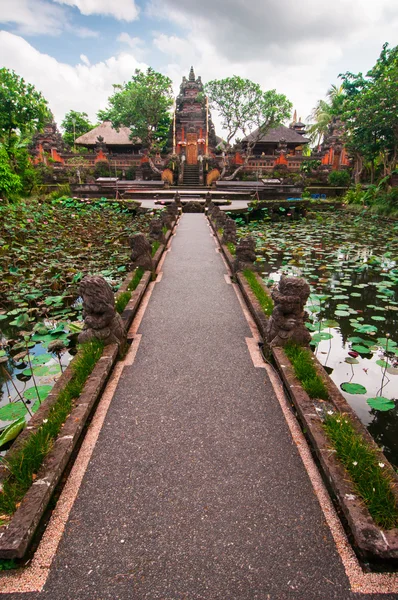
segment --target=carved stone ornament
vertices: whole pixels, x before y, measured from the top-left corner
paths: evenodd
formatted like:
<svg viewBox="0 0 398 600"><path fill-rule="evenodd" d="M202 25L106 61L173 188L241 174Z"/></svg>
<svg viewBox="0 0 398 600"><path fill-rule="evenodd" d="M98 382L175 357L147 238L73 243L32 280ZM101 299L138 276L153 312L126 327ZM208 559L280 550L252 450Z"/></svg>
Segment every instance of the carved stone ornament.
<svg viewBox="0 0 398 600"><path fill-rule="evenodd" d="M109 285L102 276L85 276L82 280L79 287L79 293L83 300L83 308L84 328L78 337L79 343L84 343L97 339L103 341L105 345L116 343L120 346L125 343L126 333L123 321L120 316L115 310L115 304L114 295Z"/></svg>
<svg viewBox="0 0 398 600"><path fill-rule="evenodd" d="M274 301L274 307L273 312L268 322L265 338L267 342L271 347L278 346L284 346L290 340L301 346L307 346L311 340L311 336L305 325L306 314L304 310L305 305L310 293L310 288L305 279L296 277L282 277L278 285L273 288L271 292L271 296Z"/></svg>
<svg viewBox="0 0 398 600"><path fill-rule="evenodd" d="M243 270L252 266L256 259L256 255L255 248L256 246L254 238L252 236L248 236L240 239L239 243L236 247L236 257L234 265L234 271Z"/></svg>
<svg viewBox="0 0 398 600"><path fill-rule="evenodd" d="M227 217L224 224L223 229L223 234L221 242L223 244L231 243L236 244L236 224L234 220L229 217Z"/></svg>
<svg viewBox="0 0 398 600"><path fill-rule="evenodd" d="M164 245L165 242L165 238L163 230L163 224L161 220L162 219L152 219L149 224L149 238L154 241L157 241Z"/></svg>
<svg viewBox="0 0 398 600"><path fill-rule="evenodd" d="M130 246L132 250L131 256L132 264L132 270L138 267L142 267L145 270L153 271L152 251L152 247L150 243L147 239L144 234L140 233L135 235L130 238Z"/></svg>

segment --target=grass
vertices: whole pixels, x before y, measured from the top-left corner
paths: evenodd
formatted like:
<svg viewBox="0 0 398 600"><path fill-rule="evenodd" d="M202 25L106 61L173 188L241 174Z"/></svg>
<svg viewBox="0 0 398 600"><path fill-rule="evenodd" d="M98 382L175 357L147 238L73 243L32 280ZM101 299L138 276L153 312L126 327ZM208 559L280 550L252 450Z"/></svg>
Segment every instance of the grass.
<svg viewBox="0 0 398 600"><path fill-rule="evenodd" d="M235 244L234 244L231 242L227 242L226 245L231 255L234 256L236 255L236 249Z"/></svg>
<svg viewBox="0 0 398 600"><path fill-rule="evenodd" d="M133 277L127 288L128 291L134 291L137 287L145 271L142 267L137 267L135 270L134 276Z"/></svg>
<svg viewBox="0 0 398 600"><path fill-rule="evenodd" d="M30 487L46 456L50 451L56 438L73 406L73 400L79 397L86 381L102 353L103 343L96 340L80 346L78 354L71 365L73 372L72 378L60 393L47 418L36 432L31 435L19 450L10 454L9 458L3 459L9 473L3 484L3 488L0 494L0 515L12 515Z"/></svg>
<svg viewBox="0 0 398 600"><path fill-rule="evenodd" d="M266 292L262 286L257 279L253 271L247 269L242 272L244 276L248 282L253 292L260 304L262 309L267 316L271 316L273 309L273 302L270 296Z"/></svg>
<svg viewBox="0 0 398 600"><path fill-rule="evenodd" d="M380 460L375 450L356 432L352 423L346 416L338 413L331 415L326 415L324 426L325 431L332 443L338 457L351 477L357 492L368 509L373 519L378 526L385 529L390 529L398 526L398 508L396 499L392 488L393 480L389 472L385 470L384 465Z"/></svg>
<svg viewBox="0 0 398 600"><path fill-rule="evenodd" d="M123 313L123 312L126 307L132 296L132 295L131 291L124 291L126 292L122 292L117 296L115 306L116 311L120 314Z"/></svg>
<svg viewBox="0 0 398 600"><path fill-rule="evenodd" d="M153 258L157 251L160 246L160 242L158 241L156 241L152 243L152 256Z"/></svg>
<svg viewBox="0 0 398 600"><path fill-rule="evenodd" d="M327 400L329 396L327 389L322 379L317 372L313 362L313 357L311 351L289 342L284 348L285 353L291 362L296 376L309 396L310 398Z"/></svg>

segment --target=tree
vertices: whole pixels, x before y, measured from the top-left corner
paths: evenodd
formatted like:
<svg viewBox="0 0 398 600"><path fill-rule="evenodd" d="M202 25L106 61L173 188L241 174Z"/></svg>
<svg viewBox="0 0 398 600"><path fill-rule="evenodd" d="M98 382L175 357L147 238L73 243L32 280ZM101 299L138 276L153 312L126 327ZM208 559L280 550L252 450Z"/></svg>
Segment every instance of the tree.
<svg viewBox="0 0 398 600"><path fill-rule="evenodd" d="M345 99L343 105L343 118L346 130L345 141L348 151L359 160L371 162L373 174L375 162L380 159L384 168L383 177L388 176L396 166L398 157L398 46L390 49L386 42L375 65L364 77L361 73L355 74L348 72L340 75L345 93Z"/></svg>
<svg viewBox="0 0 398 600"><path fill-rule="evenodd" d="M231 150L231 143L237 136L246 138L250 136L247 141L246 154L244 164L240 165L228 179L233 179L236 175L248 162L254 146L268 130L280 124L289 117L292 105L283 94L278 94L275 90L263 91L258 83L236 76L220 80L214 80L205 85L205 92L208 96L210 106L218 112L222 120L222 128L228 133L225 146L227 152ZM223 178L226 170L225 163L221 175Z"/></svg>
<svg viewBox="0 0 398 600"><path fill-rule="evenodd" d="M0 145L0 197L5 199L11 198L19 193L22 189L22 185L20 177L11 170L9 158L6 148L2 145Z"/></svg>
<svg viewBox="0 0 398 600"><path fill-rule="evenodd" d="M173 104L172 82L169 78L155 71L149 67L146 72L137 69L130 81L122 85L113 85L115 92L108 100L109 108L98 112L98 118L102 120L110 120L113 126L117 129L121 126L129 127L131 131L131 139L140 139L144 148L148 149L150 167L156 172L160 172L153 163L151 156L155 151L161 151L167 142L171 120L169 112Z"/></svg>
<svg viewBox="0 0 398 600"><path fill-rule="evenodd" d="M37 91L33 85L28 83L14 72L6 68L0 68L0 140L8 148L12 143L12 137L16 135L26 135L41 127L49 116L49 111L47 103L41 93Z"/></svg>
<svg viewBox="0 0 398 600"><path fill-rule="evenodd" d="M307 128L307 133L313 144L319 146L328 132L331 123L334 116L339 116L343 100L344 93L343 86L332 85L327 92L327 100L320 99L312 111L308 119L315 122Z"/></svg>
<svg viewBox="0 0 398 600"><path fill-rule="evenodd" d="M72 110L65 115L64 119L61 124L61 126L64 130L63 138L66 144L70 146L74 146L75 139L93 129L94 125L90 121L87 113L83 112L79 112Z"/></svg>

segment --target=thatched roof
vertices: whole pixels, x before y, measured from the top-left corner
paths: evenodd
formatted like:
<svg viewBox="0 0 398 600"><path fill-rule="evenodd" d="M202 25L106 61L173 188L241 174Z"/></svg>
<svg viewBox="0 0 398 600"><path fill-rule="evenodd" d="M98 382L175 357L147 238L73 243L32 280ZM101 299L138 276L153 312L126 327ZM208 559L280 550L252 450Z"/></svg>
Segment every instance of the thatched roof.
<svg viewBox="0 0 398 600"><path fill-rule="evenodd" d="M283 137L287 143L293 143L297 145L308 143L310 140L302 135L298 133L293 129L282 125L271 129L259 138L258 143L278 143ZM242 140L243 142L247 141L251 141L257 138L258 133L258 129Z"/></svg>
<svg viewBox="0 0 398 600"><path fill-rule="evenodd" d="M141 143L139 139L131 140L130 137L130 129L126 127L120 127L118 131L112 127L111 121L105 121L90 131L77 138L75 141L76 145L93 146L98 142L98 137L103 137L103 143L109 146L130 146Z"/></svg>

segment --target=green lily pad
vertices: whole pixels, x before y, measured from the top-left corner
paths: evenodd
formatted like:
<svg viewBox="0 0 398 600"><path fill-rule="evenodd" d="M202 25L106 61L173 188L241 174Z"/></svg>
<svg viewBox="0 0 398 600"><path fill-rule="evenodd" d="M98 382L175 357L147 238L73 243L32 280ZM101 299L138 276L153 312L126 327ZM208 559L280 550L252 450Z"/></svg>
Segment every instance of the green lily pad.
<svg viewBox="0 0 398 600"><path fill-rule="evenodd" d="M325 332L321 332L314 334L312 337L312 342L317 343L324 340L328 340L333 338L333 335L329 333Z"/></svg>
<svg viewBox="0 0 398 600"><path fill-rule="evenodd" d="M366 346L356 344L352 346L352 348L353 350L361 354L370 354L372 353L370 349Z"/></svg>
<svg viewBox="0 0 398 600"><path fill-rule="evenodd" d="M350 356L345 358L345 362L349 364L359 364L359 361L355 358Z"/></svg>
<svg viewBox="0 0 398 600"><path fill-rule="evenodd" d="M40 400L43 401L47 397L50 392L52 388L52 386L48 385L39 385L41 386L37 386L37 392L38 390ZM37 400L37 394L35 386L33 386L25 390L24 394L23 394L26 399L31 400Z"/></svg>
<svg viewBox="0 0 398 600"><path fill-rule="evenodd" d="M380 359L376 361L376 364L381 367L384 368L390 366L388 365L390 364L385 361Z"/></svg>
<svg viewBox="0 0 398 600"><path fill-rule="evenodd" d="M377 332L377 327L372 325L367 324L363 324L355 328L355 332L356 331L360 333L366 333Z"/></svg>
<svg viewBox="0 0 398 600"><path fill-rule="evenodd" d="M334 314L336 315L334 316L342 316L340 317L349 316L351 313L349 311L345 310L335 310Z"/></svg>
<svg viewBox="0 0 398 600"><path fill-rule="evenodd" d="M7 443L15 439L22 430L26 425L25 417L21 417L12 423L8 426L1 432L0 439L0 448Z"/></svg>
<svg viewBox="0 0 398 600"><path fill-rule="evenodd" d="M377 321L384 321L386 320L385 317L376 315L374 316L372 316L371 319Z"/></svg>
<svg viewBox="0 0 398 600"><path fill-rule="evenodd" d="M24 416L27 412L26 406L21 401L10 403L0 408L0 420L7 421L14 421Z"/></svg>
<svg viewBox="0 0 398 600"><path fill-rule="evenodd" d="M51 354L46 354L48 353L44 354L43 354L35 356L32 358L31 359L31 364L34 365L41 365L45 364L50 361L53 357Z"/></svg>
<svg viewBox="0 0 398 600"><path fill-rule="evenodd" d="M386 412L395 408L395 403L391 400L381 396L380 397L370 398L367 400L367 404L372 408L379 411Z"/></svg>
<svg viewBox="0 0 398 600"><path fill-rule="evenodd" d="M352 394L366 394L367 392L366 388L363 385L355 383L346 382L341 384L341 389L346 392Z"/></svg>

